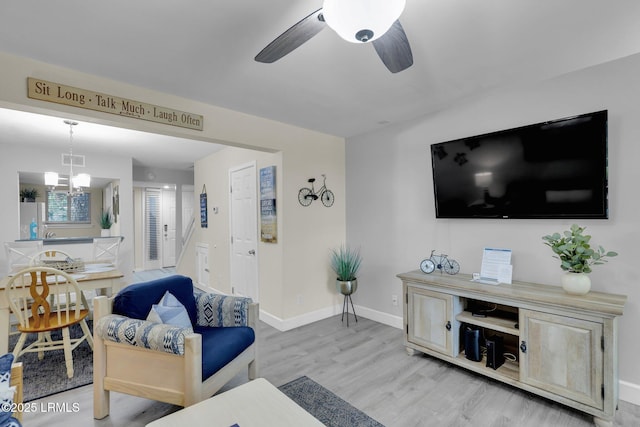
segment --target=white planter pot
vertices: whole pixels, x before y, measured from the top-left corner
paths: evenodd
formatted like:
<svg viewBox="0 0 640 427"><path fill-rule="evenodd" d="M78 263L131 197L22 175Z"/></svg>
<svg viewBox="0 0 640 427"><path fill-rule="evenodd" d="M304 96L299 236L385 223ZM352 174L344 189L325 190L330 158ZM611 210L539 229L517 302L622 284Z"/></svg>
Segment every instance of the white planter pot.
<svg viewBox="0 0 640 427"><path fill-rule="evenodd" d="M590 290L591 286L591 282L589 276L585 273L576 273L568 272L563 275L561 280L563 289L568 293L574 295L583 295L587 294Z"/></svg>
<svg viewBox="0 0 640 427"><path fill-rule="evenodd" d="M110 237L111 235L111 230L109 229L101 229L101 237Z"/></svg>

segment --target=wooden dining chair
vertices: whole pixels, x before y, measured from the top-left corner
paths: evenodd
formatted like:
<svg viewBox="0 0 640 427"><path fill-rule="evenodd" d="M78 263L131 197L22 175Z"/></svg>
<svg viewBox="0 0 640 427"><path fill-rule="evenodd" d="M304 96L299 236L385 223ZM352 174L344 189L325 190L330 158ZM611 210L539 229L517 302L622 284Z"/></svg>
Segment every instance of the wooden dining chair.
<svg viewBox="0 0 640 427"><path fill-rule="evenodd" d="M42 240L32 240L30 241L8 242L4 243L6 258L6 275L8 276L16 272L32 265L33 257L42 252L43 248L43 244ZM9 334L14 335L20 333L16 330L17 324L12 318L9 325Z"/></svg>
<svg viewBox="0 0 640 427"><path fill-rule="evenodd" d="M54 266L51 264L68 262L73 261L72 256L68 253L64 251L56 249L50 249L48 250L43 250L36 253L32 254L31 259L29 266Z"/></svg>
<svg viewBox="0 0 640 427"><path fill-rule="evenodd" d="M64 350L67 373L68 378L72 378L74 374L72 351L86 340L93 350L93 341L91 332L86 322L86 318L89 314L89 308L84 304L74 304L73 301L84 301L81 291L75 279L66 272L52 268L40 266L33 266L19 272L11 278L6 287L6 294L10 307L18 319L18 329L21 334L13 351L16 362L22 354L37 352L39 359L43 359L45 351L58 350ZM83 335L79 338L71 338L69 328L74 325L80 325ZM29 334L37 334L36 340L24 347ZM51 335L56 330L61 331L62 339L53 339Z"/></svg>
<svg viewBox="0 0 640 427"><path fill-rule="evenodd" d="M65 271L71 274L71 271L63 267L68 264L70 267L75 261L69 253L56 249L48 249L34 254L29 265L30 267L41 266L54 268ZM91 306L88 302L87 297L83 292L81 295L84 306L90 308ZM73 303L75 303L75 298L71 297Z"/></svg>

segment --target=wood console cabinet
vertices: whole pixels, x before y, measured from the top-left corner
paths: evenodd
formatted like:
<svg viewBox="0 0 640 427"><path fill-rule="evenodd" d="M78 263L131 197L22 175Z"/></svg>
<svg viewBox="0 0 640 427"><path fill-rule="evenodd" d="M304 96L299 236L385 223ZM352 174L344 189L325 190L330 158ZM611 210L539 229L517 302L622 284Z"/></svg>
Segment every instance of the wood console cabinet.
<svg viewBox="0 0 640 427"><path fill-rule="evenodd" d="M404 342L409 356L419 351L523 389L593 415L597 426L612 426L618 399L617 318L622 315L627 296L592 292L584 296L572 296L565 293L561 287L519 282L511 284L490 285L472 282L469 275L425 274L418 270L397 275L403 282L404 310ZM504 342L504 352L508 358L497 370L486 366L486 354L479 363L466 358L464 332L467 328L481 330L481 345L485 346L483 338L496 337Z"/></svg>

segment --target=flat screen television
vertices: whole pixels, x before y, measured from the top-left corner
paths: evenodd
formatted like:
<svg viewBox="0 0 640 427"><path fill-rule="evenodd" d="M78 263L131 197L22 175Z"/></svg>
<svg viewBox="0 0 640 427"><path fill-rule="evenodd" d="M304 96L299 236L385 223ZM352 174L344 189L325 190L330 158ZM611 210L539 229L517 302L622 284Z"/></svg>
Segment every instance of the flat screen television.
<svg viewBox="0 0 640 427"><path fill-rule="evenodd" d="M605 110L491 133L434 144L431 149L436 218L525 218L608 219L607 182L607 111Z"/></svg>

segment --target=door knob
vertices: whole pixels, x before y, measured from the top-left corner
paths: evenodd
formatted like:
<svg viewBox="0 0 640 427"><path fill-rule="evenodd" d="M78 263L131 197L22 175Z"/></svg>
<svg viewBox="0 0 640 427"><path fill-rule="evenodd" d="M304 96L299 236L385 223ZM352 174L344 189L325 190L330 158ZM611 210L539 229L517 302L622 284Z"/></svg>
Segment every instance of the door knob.
<svg viewBox="0 0 640 427"><path fill-rule="evenodd" d="M255 255L255 250L251 249L253 250L249 250L248 253L248 254L253 255Z"/></svg>

